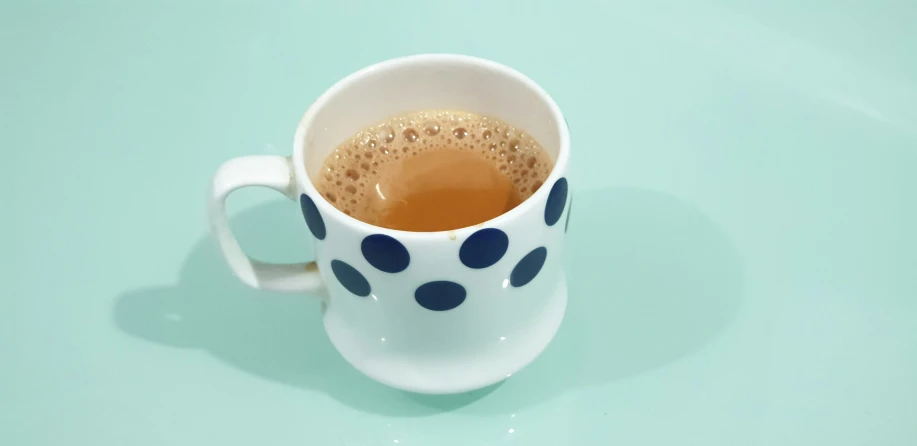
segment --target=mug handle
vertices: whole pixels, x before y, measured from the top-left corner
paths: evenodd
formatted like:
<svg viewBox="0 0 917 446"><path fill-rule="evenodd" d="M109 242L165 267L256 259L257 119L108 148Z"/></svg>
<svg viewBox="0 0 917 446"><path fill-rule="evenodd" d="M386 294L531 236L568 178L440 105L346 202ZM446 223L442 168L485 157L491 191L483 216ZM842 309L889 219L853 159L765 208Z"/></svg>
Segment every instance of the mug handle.
<svg viewBox="0 0 917 446"><path fill-rule="evenodd" d="M295 291L316 294L323 294L324 286L315 262L283 264L266 263L251 258L244 253L231 231L226 213L225 200L235 190L251 186L267 187L282 193L289 198L295 200L295 182L293 178L292 162L290 157L259 155L234 158L222 164L214 176L208 206L211 229L234 275L247 285L257 289L276 291Z"/></svg>

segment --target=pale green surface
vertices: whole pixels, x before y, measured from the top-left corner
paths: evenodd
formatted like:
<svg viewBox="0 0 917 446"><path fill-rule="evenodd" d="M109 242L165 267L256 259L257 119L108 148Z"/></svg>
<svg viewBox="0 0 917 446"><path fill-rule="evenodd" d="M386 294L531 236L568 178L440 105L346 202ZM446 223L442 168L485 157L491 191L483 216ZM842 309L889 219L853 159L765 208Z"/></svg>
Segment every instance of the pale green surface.
<svg viewBox="0 0 917 446"><path fill-rule="evenodd" d="M405 2L387 6L343 2L149 2L141 7L92 0L71 6L8 0L0 4L0 121L3 275L0 310L0 445L392 445L755 445L917 445L917 7L912 0L839 6L836 2L696 2L690 7L654 2L491 2ZM455 397L422 397L391 390L365 379L342 361L321 331L318 303L302 296L255 293L233 280L208 237L203 205L208 181L220 161L242 154L289 154L294 125L310 102L337 79L373 61L420 52L459 52L495 59L527 73L549 91L565 111L573 132L576 206L570 230L568 317L553 345L531 366L499 387ZM275 260L303 259L309 241L298 209L269 191L235 195L230 205L237 233L251 253Z"/></svg>

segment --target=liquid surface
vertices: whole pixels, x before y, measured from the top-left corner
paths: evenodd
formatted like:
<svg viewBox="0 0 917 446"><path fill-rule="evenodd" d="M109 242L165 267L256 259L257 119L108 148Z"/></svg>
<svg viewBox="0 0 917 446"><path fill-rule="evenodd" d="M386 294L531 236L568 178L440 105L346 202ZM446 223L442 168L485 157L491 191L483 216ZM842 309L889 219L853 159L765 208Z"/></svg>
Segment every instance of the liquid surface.
<svg viewBox="0 0 917 446"><path fill-rule="evenodd" d="M315 183L317 190L338 209L362 221L387 228L410 231L436 231L456 229L481 223L507 212L529 197L541 186L553 167L553 162L538 142L520 130L496 119L466 112L431 110L397 116L361 131L340 145L328 156Z"/></svg>

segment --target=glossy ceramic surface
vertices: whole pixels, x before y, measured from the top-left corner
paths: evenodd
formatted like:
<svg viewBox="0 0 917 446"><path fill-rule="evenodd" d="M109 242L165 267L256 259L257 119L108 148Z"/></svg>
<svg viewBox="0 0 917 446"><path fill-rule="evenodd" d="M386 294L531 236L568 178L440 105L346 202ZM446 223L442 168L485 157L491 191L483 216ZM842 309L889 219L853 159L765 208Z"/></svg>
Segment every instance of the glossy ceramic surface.
<svg viewBox="0 0 917 446"><path fill-rule="evenodd" d="M3 273L0 313L0 445L202 445L207 444L436 445L912 445L917 442L917 199L917 32L914 2L675 2L615 2L376 2L147 2L142 6L113 1L0 3L0 122ZM425 397L394 390L365 378L341 359L322 331L319 303L301 296L251 291L230 276L209 234L202 206L213 170L227 158L254 153L287 155L302 110L337 79L372 62L422 52L455 52L491 58L525 72L554 96L571 125L577 184L567 243L568 315L553 343L532 365L499 386L449 397ZM258 258L302 262L310 244L300 211L273 191L234 194L229 203L231 223L244 248Z"/></svg>
<svg viewBox="0 0 917 446"><path fill-rule="evenodd" d="M453 394L481 389L505 380L536 359L556 334L566 310L567 292L563 269L566 224L557 224L570 214L569 162L571 150L567 124L557 105L541 87L519 72L498 63L464 55L426 54L397 58L366 67L335 84L309 107L296 129L291 156L256 155L230 159L216 171L208 207L212 231L236 277L256 289L267 291L292 291L322 299L322 320L330 341L348 362L372 379L399 389L423 394ZM353 218L333 206L313 185L314 179L326 174L323 162L350 136L391 116L428 109L464 110L496 117L528 132L542 144L555 163L542 188L510 211L473 226L433 232L408 232L377 227ZM263 263L246 256L232 233L225 206L229 194L244 187L271 187L299 204L312 237L314 263ZM409 127L389 130L395 139L415 129ZM389 157L409 156L398 148ZM484 141L481 135L468 135L466 140ZM446 141L442 133L435 140Z"/></svg>

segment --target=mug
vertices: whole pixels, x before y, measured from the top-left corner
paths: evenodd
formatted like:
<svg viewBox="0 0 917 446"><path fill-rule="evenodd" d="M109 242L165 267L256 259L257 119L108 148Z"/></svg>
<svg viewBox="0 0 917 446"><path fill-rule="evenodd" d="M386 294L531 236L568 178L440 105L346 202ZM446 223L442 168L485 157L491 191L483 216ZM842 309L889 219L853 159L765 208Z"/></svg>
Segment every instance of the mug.
<svg viewBox="0 0 917 446"><path fill-rule="evenodd" d="M323 322L330 341L346 361L372 379L395 388L420 393L456 393L485 387L502 381L534 360L553 338L563 319L567 298L562 256L572 197L567 177L570 148L568 126L558 106L540 86L519 72L492 61L461 55L417 55L390 60L369 66L339 81L313 103L301 120L295 134L292 156L248 156L229 160L217 170L208 203L211 228L233 273L244 283L257 289L302 292L316 296L322 301ZM486 222L470 227L434 232L406 232L374 226L343 213L326 201L312 184L329 153L356 132L392 116L425 109L452 109L492 116L531 134L545 149L556 163L547 180L532 196L513 209ZM247 257L230 231L224 201L232 191L249 185L275 189L300 204L306 226L314 237L314 262L295 264L270 264Z"/></svg>

